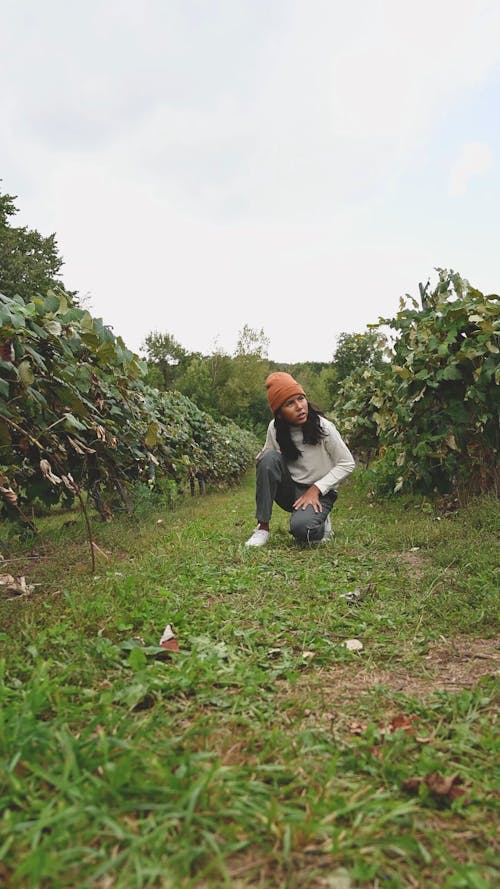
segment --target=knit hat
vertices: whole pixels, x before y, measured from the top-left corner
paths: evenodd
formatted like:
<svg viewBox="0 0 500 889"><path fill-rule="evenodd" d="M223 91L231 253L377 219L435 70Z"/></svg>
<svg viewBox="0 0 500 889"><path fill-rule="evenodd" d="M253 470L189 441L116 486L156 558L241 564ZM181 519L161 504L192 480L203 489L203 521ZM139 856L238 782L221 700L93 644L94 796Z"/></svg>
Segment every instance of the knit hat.
<svg viewBox="0 0 500 889"><path fill-rule="evenodd" d="M295 395L305 395L303 388L290 374L283 372L274 372L269 375L266 380L267 395L270 407L274 414L289 398Z"/></svg>

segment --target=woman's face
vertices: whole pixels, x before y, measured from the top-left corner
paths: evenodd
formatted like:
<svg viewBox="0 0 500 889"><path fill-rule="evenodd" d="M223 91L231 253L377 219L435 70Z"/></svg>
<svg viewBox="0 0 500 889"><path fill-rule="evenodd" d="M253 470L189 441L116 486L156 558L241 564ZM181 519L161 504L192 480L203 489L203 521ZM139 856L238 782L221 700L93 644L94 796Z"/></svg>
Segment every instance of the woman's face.
<svg viewBox="0 0 500 889"><path fill-rule="evenodd" d="M300 393L286 400L278 411L283 420L292 425L302 425L307 421L308 411L308 405L306 397Z"/></svg>

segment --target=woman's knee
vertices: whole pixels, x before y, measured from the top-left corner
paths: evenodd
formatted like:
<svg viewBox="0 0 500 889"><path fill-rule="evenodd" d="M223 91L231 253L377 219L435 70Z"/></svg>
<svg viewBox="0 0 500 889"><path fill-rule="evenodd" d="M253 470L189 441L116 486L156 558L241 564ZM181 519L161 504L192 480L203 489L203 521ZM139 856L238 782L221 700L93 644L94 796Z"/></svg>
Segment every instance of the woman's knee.
<svg viewBox="0 0 500 889"><path fill-rule="evenodd" d="M322 519L310 508L303 510L296 510L292 513L290 521L290 532L298 542L309 542L321 539L324 531Z"/></svg>

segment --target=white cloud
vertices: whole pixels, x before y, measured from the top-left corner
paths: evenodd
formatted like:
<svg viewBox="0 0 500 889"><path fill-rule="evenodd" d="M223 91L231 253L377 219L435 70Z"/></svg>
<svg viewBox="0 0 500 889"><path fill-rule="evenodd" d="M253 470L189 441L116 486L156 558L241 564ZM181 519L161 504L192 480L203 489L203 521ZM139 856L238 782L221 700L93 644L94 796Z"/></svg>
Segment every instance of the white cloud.
<svg viewBox="0 0 500 889"><path fill-rule="evenodd" d="M493 161L493 156L491 148L488 144L480 142L470 142L462 145L458 155L451 168L449 179L449 194L453 196L461 195L465 193L471 180L475 177L484 175L491 169Z"/></svg>

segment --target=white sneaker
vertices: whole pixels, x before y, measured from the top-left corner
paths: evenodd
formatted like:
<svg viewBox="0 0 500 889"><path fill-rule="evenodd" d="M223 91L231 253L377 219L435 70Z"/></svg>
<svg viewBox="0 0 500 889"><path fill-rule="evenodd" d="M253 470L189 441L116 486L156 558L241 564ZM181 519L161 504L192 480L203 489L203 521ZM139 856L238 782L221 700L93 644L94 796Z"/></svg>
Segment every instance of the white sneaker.
<svg viewBox="0 0 500 889"><path fill-rule="evenodd" d="M248 547L260 547L264 546L267 542L269 537L269 531L257 528L254 531L250 538L246 541L245 546Z"/></svg>
<svg viewBox="0 0 500 889"><path fill-rule="evenodd" d="M331 525L330 517L328 516L325 522L324 527L324 534L321 540L322 543L326 543L333 535L334 537L334 532Z"/></svg>

